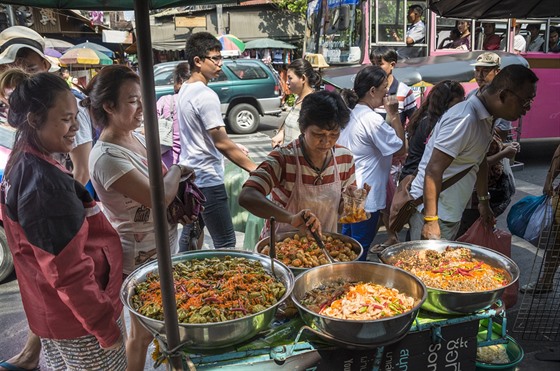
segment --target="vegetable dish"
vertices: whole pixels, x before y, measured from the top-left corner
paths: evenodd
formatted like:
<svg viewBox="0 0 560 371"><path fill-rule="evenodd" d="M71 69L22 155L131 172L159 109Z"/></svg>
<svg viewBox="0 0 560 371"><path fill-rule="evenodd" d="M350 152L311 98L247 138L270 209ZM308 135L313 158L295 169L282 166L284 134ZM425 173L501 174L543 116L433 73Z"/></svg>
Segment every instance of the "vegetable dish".
<svg viewBox="0 0 560 371"><path fill-rule="evenodd" d="M388 288L384 286L372 283L350 283L341 279L324 284L306 293L301 303L311 310L319 314L331 317L348 320L374 320L398 315L409 311L413 309L415 305L415 299L400 292L396 289Z"/></svg>
<svg viewBox="0 0 560 371"><path fill-rule="evenodd" d="M509 275L505 270L494 267L473 257L470 249L465 247L453 248L448 246L442 253L429 249L418 251L404 251L397 255L395 266L406 270L412 273L422 280L424 284L432 288L453 291L476 292L499 289L509 284Z"/></svg>
<svg viewBox="0 0 560 371"><path fill-rule="evenodd" d="M219 258L194 259L181 262L173 266L173 276L179 323L204 323L219 322L237 319L260 312L275 304L284 294L286 289L283 283L278 281L268 273L258 261L244 258L226 256L223 260ZM163 320L163 310L159 274L149 273L145 282L140 283L135 287L136 293L131 299L132 307L140 314L158 320Z"/></svg>

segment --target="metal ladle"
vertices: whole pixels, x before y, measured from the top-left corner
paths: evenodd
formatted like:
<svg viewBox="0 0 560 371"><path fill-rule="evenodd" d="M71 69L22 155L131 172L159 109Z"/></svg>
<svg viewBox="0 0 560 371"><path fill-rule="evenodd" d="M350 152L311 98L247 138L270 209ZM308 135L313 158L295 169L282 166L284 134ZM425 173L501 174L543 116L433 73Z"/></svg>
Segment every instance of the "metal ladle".
<svg viewBox="0 0 560 371"><path fill-rule="evenodd" d="M322 250L324 254L327 258L330 263L334 263L336 262L330 255L317 231L313 231L310 226L307 227L311 233L317 244ZM306 224L310 217L306 217L303 213L303 218Z"/></svg>
<svg viewBox="0 0 560 371"><path fill-rule="evenodd" d="M270 247L269 254L271 261L271 269L273 276L277 279L279 279L277 275L276 274L274 266L276 257L276 249L275 245L276 241L275 228L275 217L271 217L270 220Z"/></svg>

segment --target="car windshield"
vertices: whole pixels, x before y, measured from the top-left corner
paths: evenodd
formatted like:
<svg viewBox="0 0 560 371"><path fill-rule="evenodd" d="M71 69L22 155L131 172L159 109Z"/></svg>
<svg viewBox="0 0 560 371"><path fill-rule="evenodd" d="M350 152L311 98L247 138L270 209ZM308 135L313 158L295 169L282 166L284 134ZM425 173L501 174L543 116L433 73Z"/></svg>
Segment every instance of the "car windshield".
<svg viewBox="0 0 560 371"><path fill-rule="evenodd" d="M12 149L15 137L15 129L11 127L6 124L1 124L0 127L0 146L5 148L8 149Z"/></svg>

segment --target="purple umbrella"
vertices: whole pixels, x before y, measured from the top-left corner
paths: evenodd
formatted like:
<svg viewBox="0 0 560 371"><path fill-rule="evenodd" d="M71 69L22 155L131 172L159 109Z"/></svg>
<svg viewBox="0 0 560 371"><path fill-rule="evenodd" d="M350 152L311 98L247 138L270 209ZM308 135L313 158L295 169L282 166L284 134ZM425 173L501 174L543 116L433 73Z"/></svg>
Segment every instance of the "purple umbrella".
<svg viewBox="0 0 560 371"><path fill-rule="evenodd" d="M45 54L52 57L59 58L62 56L62 53L54 49L48 48L47 47L44 51Z"/></svg>

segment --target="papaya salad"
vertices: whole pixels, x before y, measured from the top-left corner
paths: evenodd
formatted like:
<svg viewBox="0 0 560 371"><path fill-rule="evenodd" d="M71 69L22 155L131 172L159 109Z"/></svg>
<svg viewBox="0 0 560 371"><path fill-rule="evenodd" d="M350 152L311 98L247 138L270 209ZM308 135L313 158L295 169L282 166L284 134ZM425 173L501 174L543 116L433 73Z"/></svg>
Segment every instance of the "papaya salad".
<svg viewBox="0 0 560 371"><path fill-rule="evenodd" d="M275 304L286 292L285 285L270 275L258 261L242 258L228 256L224 258L193 259L177 263L173 268L173 276L179 323L204 323L219 322L236 319L260 312ZM145 282L140 283L135 287L136 293L131 298L132 307L139 313L152 319L163 320L163 309L159 274L149 273Z"/></svg>
<svg viewBox="0 0 560 371"><path fill-rule="evenodd" d="M493 267L488 264L473 257L471 250L465 247L455 248L447 246L443 252L428 249L419 251L404 251L396 256L394 266L401 268L415 275L424 282L427 287L451 291L478 292L498 289L509 284L509 274L503 269Z"/></svg>
<svg viewBox="0 0 560 371"><path fill-rule="evenodd" d="M349 320L375 320L399 315L412 310L416 304L415 299L400 292L396 289L388 288L384 286L372 283L350 283L343 280L337 280L332 282L326 283L306 293L301 303L314 312L323 315L335 318Z"/></svg>

